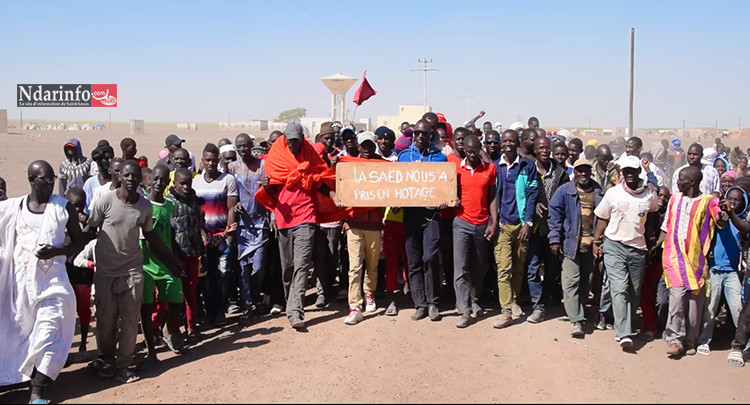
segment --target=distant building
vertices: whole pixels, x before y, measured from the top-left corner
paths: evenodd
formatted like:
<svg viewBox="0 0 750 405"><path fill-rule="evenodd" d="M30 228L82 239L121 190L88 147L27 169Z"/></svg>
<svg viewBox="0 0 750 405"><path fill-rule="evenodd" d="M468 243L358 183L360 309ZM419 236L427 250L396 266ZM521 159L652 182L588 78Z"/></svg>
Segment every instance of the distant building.
<svg viewBox="0 0 750 405"><path fill-rule="evenodd" d="M220 128L245 128L251 130L264 131L268 130L268 120L250 120L248 121L225 121L219 122Z"/></svg>
<svg viewBox="0 0 750 405"><path fill-rule="evenodd" d="M416 122L421 119L425 112L425 107L421 104L417 105L399 105L399 114L394 116L378 116L376 121L377 123L376 127L385 126L398 133L399 127L402 122L406 121L413 125ZM426 111L432 111L432 107L428 106Z"/></svg>

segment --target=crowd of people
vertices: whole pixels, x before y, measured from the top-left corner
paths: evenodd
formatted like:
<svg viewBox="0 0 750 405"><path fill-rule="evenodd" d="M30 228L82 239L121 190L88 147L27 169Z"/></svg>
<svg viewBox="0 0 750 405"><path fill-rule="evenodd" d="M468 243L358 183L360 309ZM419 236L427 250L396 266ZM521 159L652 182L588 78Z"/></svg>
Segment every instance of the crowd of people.
<svg viewBox="0 0 750 405"><path fill-rule="evenodd" d="M614 329L615 339L623 350L632 350L633 339L664 338L668 357L709 353L717 317L724 307L737 328L728 364L742 367L750 334L750 312L745 298L750 223L746 219L750 181L747 153L724 146L720 137L708 149L695 142L684 151L679 139L659 141L645 151L640 137L617 138L607 144L543 130L535 116L506 130L489 122L476 126L484 112L454 129L442 114L427 112L417 123L401 123L399 136L387 126L364 132L338 122L325 122L310 140L296 121L262 140L246 133L205 145L197 159L178 136L170 133L155 165L138 153L135 139L122 139L119 157L107 140L100 140L87 158L76 138L63 145L65 158L56 171L47 161L33 161L28 168L29 194L8 199L6 182L0 177L0 247L4 252L0 272L0 337L0 386L30 380L31 403L48 403L47 388L63 368L72 345L77 315L81 336L79 351L86 351L95 306L97 358L86 366L98 376L128 383L139 380L138 371L157 366L156 346L163 344L177 354L201 340L201 331L226 326L228 314L237 314L244 325L258 317L284 314L294 330L305 330L305 295L313 285L318 309L343 300L349 305L342 323L355 326L382 306L384 316L395 316L405 306L412 306L411 320L441 321L441 311L458 311L457 329L469 327L492 306L500 306L493 328L505 328L521 322L540 323L562 302L574 338L585 338L585 321L599 330ZM337 163L358 161L399 162L450 162L455 164L458 201L455 206L354 208L335 205L335 170ZM145 341L146 358L133 364L139 332Z"/></svg>

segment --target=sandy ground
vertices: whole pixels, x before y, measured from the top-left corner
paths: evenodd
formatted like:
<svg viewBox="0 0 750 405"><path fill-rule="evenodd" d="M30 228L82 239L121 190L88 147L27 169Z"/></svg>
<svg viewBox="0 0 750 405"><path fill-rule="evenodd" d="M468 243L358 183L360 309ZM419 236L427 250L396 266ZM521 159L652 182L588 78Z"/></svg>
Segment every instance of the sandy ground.
<svg viewBox="0 0 750 405"><path fill-rule="evenodd" d="M569 337L570 324L562 319L562 306L555 308L547 321L537 325L523 323L498 331L491 327L498 312L496 306L466 330L455 329L457 318L449 306L443 308L444 320L411 322L410 298L402 296L398 317L384 317L382 307L358 326L345 326L346 305L338 302L322 310L312 310L313 296L308 295L307 333L293 332L284 316L263 317L243 328L233 316L228 327L205 332L205 339L180 357L162 350L160 367L143 374L142 381L129 385L101 380L87 372L82 362L66 367L51 389L50 396L56 402L113 403L164 402L568 402L748 402L744 387L750 370L730 368L725 361L732 335L730 328L717 330L714 352L708 357L698 355L675 361L666 358L664 342L635 340L636 354L622 352L614 340L614 331L592 331L592 324L587 325L585 339L575 340ZM29 192L25 176L27 164L34 159L48 159L55 168L63 157L62 146L69 137L81 138L86 156L101 137L118 146L120 138L130 135L127 124L118 125L106 132L49 131L7 135L0 147L0 175L7 179L11 197ZM167 133L175 132L188 140L185 146L198 153L204 144L238 132L206 127L198 131L177 131L173 124L146 124L147 135L136 138L140 154L147 154L153 163ZM28 397L25 389L0 393L0 403L25 402ZM381 299L378 306L387 306L387 300Z"/></svg>
<svg viewBox="0 0 750 405"><path fill-rule="evenodd" d="M636 353L624 353L615 342L613 330L595 331L587 324L585 339L571 339L568 334L571 325L561 317L562 306L552 310L556 317L539 324L521 323L502 330L491 328L498 309L493 308L468 329L455 329L456 314L448 308L443 310L444 318L439 322L409 320L413 309L403 309L396 318L384 316L382 307L357 326L344 326L345 304L336 303L320 311L308 305L307 332L295 332L283 316L257 318L250 326L240 326L235 315L223 329L207 331L202 342L180 356L160 350L161 362L157 369L143 373L141 381L126 386L113 380L104 381L90 374L81 362L66 368L50 390L50 397L56 402L93 403L301 402L371 403L376 402L713 402L747 402L744 387L749 370L732 368L725 363L732 331L728 328L718 330L715 349L709 357L698 355L670 361L665 354L666 344L659 340L648 343L635 338ZM24 402L28 397L26 389L0 394L0 403ZM308 304L314 302L314 293L309 291ZM410 300L404 296L402 303L404 308Z"/></svg>

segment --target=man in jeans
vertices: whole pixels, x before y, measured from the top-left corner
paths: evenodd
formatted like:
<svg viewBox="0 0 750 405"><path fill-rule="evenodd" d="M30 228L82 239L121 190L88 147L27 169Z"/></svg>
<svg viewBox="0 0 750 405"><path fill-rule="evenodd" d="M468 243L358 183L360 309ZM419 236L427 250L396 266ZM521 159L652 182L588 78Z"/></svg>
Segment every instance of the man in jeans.
<svg viewBox="0 0 750 405"><path fill-rule="evenodd" d="M471 321L472 308L477 304L477 291L481 291L483 278L489 266L490 241L496 232L497 214L495 182L497 177L495 165L481 159L481 141L473 134L465 137L464 142L465 157L457 166L458 196L460 201L453 224L454 274L454 287L456 295L456 306L461 315L456 325L457 328L466 328Z"/></svg>
<svg viewBox="0 0 750 405"><path fill-rule="evenodd" d="M648 213L658 211L657 192L639 178L642 165L647 170L647 165L634 156L628 156L620 161L623 182L609 189L595 210L595 214L598 218L594 238L594 257L603 257L610 284L616 335L616 340L624 351L632 346L633 322L640 299L640 289L644 274L646 253L645 224ZM647 173L649 181L656 180L651 173Z"/></svg>
<svg viewBox="0 0 750 405"><path fill-rule="evenodd" d="M709 272L708 278L710 291L708 305L704 306L702 331L699 338L697 350L698 354L709 355L711 351L709 345L712 340L715 323L715 317L718 313L722 297L726 299L728 309L735 325L738 327L739 314L742 308L741 296L742 282L738 273L741 248L740 241L740 230L732 223L736 221L743 225L750 226L745 219L748 203L748 196L741 187L731 187L725 194L727 212L732 220L728 226L716 230L711 247L712 255L708 258Z"/></svg>
<svg viewBox="0 0 750 405"><path fill-rule="evenodd" d="M580 338L585 335L581 325L585 319L584 306L588 294L590 278L593 272L595 259L593 253L593 236L595 221L594 209L602 200L604 193L600 185L591 179L592 171L591 164L585 159L580 159L574 163L574 181L564 185L555 193L549 206L549 239L551 254L556 256L563 255L562 272L562 280L565 311L572 325L570 336Z"/></svg>
<svg viewBox="0 0 750 405"><path fill-rule="evenodd" d="M502 309L499 319L493 326L497 328L504 328L524 314L516 301L521 289L529 235L533 226L537 199L539 191L537 170L534 162L527 158L518 155L519 137L515 130L505 130L501 138L501 146L503 153L497 165L497 194L499 233L494 250L495 259L497 264L497 279L500 305Z"/></svg>
<svg viewBox="0 0 750 405"><path fill-rule="evenodd" d="M204 148L202 155L202 165L204 169L202 174L194 178L193 185L197 197L203 198L205 202L201 207L205 217L205 230L210 239L206 249L208 280L206 303L207 324L211 325L222 326L226 324L225 314L232 294L233 281L232 277L231 262L237 258L234 249L235 209L238 199L237 185L234 177L227 173L219 173L218 166L220 157L219 148L210 142Z"/></svg>
<svg viewBox="0 0 750 405"><path fill-rule="evenodd" d="M550 158L551 152L551 141L545 137L537 137L533 142L536 159L535 163L538 175L539 193L535 211L537 223L536 230L530 235L529 252L530 258L527 271L528 284L533 306L533 312L526 320L531 323L538 323L544 320L546 302L550 294L555 287L560 266L559 256L550 253L548 217L548 209L549 203L558 188L569 181L565 168ZM531 129L526 129L522 132L527 136L529 132L536 132ZM544 264L544 269L542 272L542 264Z"/></svg>

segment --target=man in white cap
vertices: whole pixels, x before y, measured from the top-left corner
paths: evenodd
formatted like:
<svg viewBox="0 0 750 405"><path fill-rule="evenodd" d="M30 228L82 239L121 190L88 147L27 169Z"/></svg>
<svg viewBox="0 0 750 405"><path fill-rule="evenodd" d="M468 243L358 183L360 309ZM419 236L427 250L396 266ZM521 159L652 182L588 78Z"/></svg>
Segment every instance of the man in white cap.
<svg viewBox="0 0 750 405"><path fill-rule="evenodd" d="M237 161L237 156L236 149L235 145L231 144L226 144L219 147L220 157L219 172L223 173L227 172L228 165L233 162Z"/></svg>
<svg viewBox="0 0 750 405"><path fill-rule="evenodd" d="M658 211L658 193L652 185L639 178L641 169L648 171L648 165L634 156L627 156L619 161L622 177L621 183L608 190L594 212L597 218L594 236L594 256L603 258L610 284L616 339L624 350L629 349L633 343L631 337L634 333L633 320L640 301L640 290L644 275L647 248L645 236L646 220L648 213Z"/></svg>

